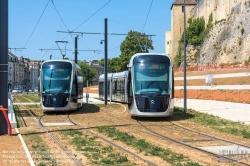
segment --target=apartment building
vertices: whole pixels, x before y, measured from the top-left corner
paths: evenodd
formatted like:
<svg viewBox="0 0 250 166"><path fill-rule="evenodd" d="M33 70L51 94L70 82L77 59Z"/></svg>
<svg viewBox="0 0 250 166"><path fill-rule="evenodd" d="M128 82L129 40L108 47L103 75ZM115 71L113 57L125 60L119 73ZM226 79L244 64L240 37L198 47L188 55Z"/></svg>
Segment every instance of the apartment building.
<svg viewBox="0 0 250 166"><path fill-rule="evenodd" d="M18 57L11 53L10 49L9 48L8 57L8 82L9 88L10 90L17 89L25 90L29 89L33 89L37 87L38 87L39 69L39 63L41 62L35 61L30 61L29 59L22 57Z"/></svg>

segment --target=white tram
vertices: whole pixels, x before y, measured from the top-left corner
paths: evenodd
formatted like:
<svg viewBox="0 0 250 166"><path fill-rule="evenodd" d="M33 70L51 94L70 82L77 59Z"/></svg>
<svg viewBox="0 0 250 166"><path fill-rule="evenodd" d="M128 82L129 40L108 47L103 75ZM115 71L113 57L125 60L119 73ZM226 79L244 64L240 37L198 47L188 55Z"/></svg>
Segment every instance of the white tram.
<svg viewBox="0 0 250 166"><path fill-rule="evenodd" d="M131 116L150 117L162 117L169 116L173 113L174 105L174 77L173 64L169 55L164 54L148 53L139 53L132 56L129 63L128 67L129 71L128 76L128 102L129 112Z"/></svg>
<svg viewBox="0 0 250 166"><path fill-rule="evenodd" d="M120 102L124 102L128 103L129 112L131 116L150 117L162 117L169 116L173 113L174 105L174 77L173 64L171 59L168 55L164 54L152 53L137 53L131 57L130 61L128 65L128 71L117 73L108 73L108 100ZM104 74L102 74L99 79L99 97L104 100Z"/></svg>
<svg viewBox="0 0 250 166"><path fill-rule="evenodd" d="M75 110L82 106L83 92L83 78L80 67L74 62L69 60L47 60L41 65L40 82L40 100L41 108L46 111L60 111Z"/></svg>

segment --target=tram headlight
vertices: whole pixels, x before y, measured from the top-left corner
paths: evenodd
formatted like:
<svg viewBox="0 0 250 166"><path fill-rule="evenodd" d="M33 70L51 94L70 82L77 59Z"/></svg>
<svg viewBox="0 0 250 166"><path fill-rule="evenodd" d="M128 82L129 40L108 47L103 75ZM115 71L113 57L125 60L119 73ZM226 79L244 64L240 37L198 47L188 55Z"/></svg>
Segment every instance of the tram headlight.
<svg viewBox="0 0 250 166"><path fill-rule="evenodd" d="M68 97L67 96L66 101L68 101Z"/></svg>
<svg viewBox="0 0 250 166"><path fill-rule="evenodd" d="M42 101L44 102L44 97L42 97Z"/></svg>

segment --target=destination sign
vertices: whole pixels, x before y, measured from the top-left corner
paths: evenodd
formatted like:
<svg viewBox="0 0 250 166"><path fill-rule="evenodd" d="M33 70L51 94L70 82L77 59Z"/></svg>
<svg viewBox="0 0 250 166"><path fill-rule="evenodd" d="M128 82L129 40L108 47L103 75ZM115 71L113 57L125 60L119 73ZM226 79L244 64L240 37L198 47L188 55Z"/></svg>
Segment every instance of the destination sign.
<svg viewBox="0 0 250 166"><path fill-rule="evenodd" d="M51 72L56 73L66 73L70 70L66 68L65 69L61 68L49 69L51 68L47 69L44 69L44 72L47 73L53 73Z"/></svg>
<svg viewBox="0 0 250 166"><path fill-rule="evenodd" d="M139 64L138 67L138 69L148 69L151 70L149 69L154 70L161 70L165 69L165 64Z"/></svg>

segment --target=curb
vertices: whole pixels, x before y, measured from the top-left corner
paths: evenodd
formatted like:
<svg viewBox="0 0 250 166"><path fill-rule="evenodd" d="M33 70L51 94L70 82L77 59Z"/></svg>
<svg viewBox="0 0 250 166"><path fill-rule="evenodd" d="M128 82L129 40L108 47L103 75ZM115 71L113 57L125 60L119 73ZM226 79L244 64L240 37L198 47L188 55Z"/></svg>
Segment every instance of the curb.
<svg viewBox="0 0 250 166"><path fill-rule="evenodd" d="M23 138L17 128L15 128L16 131L21 142L23 147L24 147L25 152L27 156L27 158L31 166L35 166L34 162L28 149L23 139Z"/></svg>

